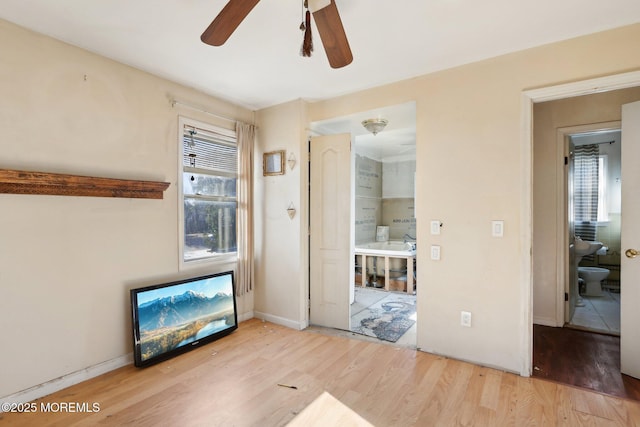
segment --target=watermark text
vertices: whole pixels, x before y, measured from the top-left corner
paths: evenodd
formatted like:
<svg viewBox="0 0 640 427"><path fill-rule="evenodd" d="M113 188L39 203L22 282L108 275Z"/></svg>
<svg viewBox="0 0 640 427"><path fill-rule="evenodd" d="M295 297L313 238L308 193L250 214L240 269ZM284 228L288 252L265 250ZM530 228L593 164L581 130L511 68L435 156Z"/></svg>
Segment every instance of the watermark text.
<svg viewBox="0 0 640 427"><path fill-rule="evenodd" d="M5 402L0 404L0 412L37 413L35 412L54 413L92 413L100 411L100 403L96 402L39 402L13 403Z"/></svg>

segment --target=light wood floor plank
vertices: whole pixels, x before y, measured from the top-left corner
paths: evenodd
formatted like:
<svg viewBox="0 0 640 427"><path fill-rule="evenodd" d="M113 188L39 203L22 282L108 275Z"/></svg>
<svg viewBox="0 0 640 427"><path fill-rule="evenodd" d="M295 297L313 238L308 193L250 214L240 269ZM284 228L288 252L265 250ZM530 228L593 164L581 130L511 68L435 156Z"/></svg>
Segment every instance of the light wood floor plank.
<svg viewBox="0 0 640 427"><path fill-rule="evenodd" d="M502 372L491 370L487 370L485 374L485 381L483 385L482 392L479 404L482 407L493 410L494 412L497 411L499 405L500 389L502 376Z"/></svg>
<svg viewBox="0 0 640 427"><path fill-rule="evenodd" d="M142 369L128 366L66 389L34 402L37 406L73 402L101 405L99 412L63 413L48 412L0 414L0 425L23 426L146 426L169 425L192 426L285 426L325 391L375 426L554 426L640 426L640 403L532 378L524 378L508 373L412 350L361 340L306 331L297 331L254 319L241 324L238 331L218 341L157 365Z"/></svg>
<svg viewBox="0 0 640 427"><path fill-rule="evenodd" d="M634 401L624 401L624 408L620 412L620 416L625 422L627 426L634 427L640 427L640 406Z"/></svg>

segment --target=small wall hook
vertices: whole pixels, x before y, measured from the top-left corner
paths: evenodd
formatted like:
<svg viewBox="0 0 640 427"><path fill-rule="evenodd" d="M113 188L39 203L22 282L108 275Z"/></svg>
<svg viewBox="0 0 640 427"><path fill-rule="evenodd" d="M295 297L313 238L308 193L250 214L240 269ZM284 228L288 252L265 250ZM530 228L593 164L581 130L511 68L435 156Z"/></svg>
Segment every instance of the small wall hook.
<svg viewBox="0 0 640 427"><path fill-rule="evenodd" d="M296 159L294 154L292 151L289 156L287 161L289 166L290 170L294 170L293 169L296 163Z"/></svg>
<svg viewBox="0 0 640 427"><path fill-rule="evenodd" d="M288 208L287 207L287 212L291 220L292 219L295 217L296 211L296 210L292 202L291 202Z"/></svg>

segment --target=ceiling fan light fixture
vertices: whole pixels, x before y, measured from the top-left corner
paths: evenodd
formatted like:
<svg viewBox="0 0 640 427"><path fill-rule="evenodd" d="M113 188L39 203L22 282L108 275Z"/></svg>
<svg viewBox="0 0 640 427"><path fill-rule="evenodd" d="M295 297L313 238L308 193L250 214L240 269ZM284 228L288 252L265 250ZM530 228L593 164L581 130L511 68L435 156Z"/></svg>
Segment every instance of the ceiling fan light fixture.
<svg viewBox="0 0 640 427"><path fill-rule="evenodd" d="M334 0L305 0L302 4L306 11L304 20L300 28L305 30L305 36L303 46L301 50L303 56L310 56L313 49L310 30L310 15L312 15L329 63L332 68L341 68L353 62L353 57L336 4ZM204 43L214 46L222 46L260 0L228 0L227 3L200 37Z"/></svg>
<svg viewBox="0 0 640 427"><path fill-rule="evenodd" d="M362 126L374 135L374 137L378 133L382 131L388 124L388 120L381 118L376 118L374 119L369 119L362 121Z"/></svg>

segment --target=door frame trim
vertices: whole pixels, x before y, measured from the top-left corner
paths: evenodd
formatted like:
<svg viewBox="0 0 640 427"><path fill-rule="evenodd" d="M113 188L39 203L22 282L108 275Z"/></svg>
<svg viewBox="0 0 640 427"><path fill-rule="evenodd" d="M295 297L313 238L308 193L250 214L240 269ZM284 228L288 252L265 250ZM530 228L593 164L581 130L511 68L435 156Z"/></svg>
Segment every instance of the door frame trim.
<svg viewBox="0 0 640 427"><path fill-rule="evenodd" d="M533 239L533 104L537 103L626 88L640 86L640 71L635 71L602 77L523 91L521 95L521 135L520 139L521 153L521 189L520 254L521 272L520 276L521 290L521 345L521 360L520 375L527 377L531 375L533 366L533 271L532 265L533 259L532 245Z"/></svg>

